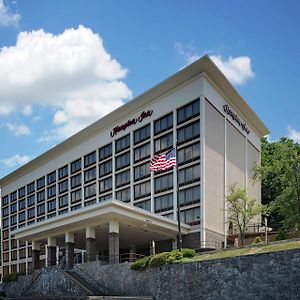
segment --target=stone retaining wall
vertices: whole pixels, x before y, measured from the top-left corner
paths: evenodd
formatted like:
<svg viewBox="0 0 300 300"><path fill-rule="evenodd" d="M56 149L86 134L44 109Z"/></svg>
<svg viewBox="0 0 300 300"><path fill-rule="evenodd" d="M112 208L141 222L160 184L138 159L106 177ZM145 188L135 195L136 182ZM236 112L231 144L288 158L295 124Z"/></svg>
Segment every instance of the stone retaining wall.
<svg viewBox="0 0 300 300"><path fill-rule="evenodd" d="M174 264L157 268L148 269L144 271L136 271L130 270L129 264L123 264L111 266L101 266L96 262L88 263L79 265L77 270L81 275L88 274L85 278L88 282L91 277L95 280L111 295L150 295L154 296L156 300L167 299L186 299L296 299L300 299L300 249L261 254L251 255L238 257L182 264Z"/></svg>
<svg viewBox="0 0 300 300"><path fill-rule="evenodd" d="M109 265L101 266L99 262L94 262L77 265L75 269L85 280L93 285L97 282L101 289L106 291L106 295L143 296L152 296L157 300L168 299L172 300L209 299L300 299L300 249L269 253L190 263L169 265L158 268L151 268L144 271L132 271L129 264ZM47 271L43 271L43 276L39 276L36 282L29 290L36 295L45 295L51 291L51 296L62 295L81 295L82 291L65 279L57 268L47 268ZM18 283L5 285L6 291L11 295L22 289L22 284L29 283L21 278Z"/></svg>

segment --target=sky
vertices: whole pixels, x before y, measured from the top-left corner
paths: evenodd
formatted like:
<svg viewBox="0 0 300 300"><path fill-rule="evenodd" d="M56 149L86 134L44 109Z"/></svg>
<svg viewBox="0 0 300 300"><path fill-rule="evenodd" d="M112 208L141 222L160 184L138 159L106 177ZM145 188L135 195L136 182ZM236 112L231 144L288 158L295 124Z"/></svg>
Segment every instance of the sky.
<svg viewBox="0 0 300 300"><path fill-rule="evenodd" d="M250 1L226 0L196 1L160 0L100 0L0 0L0 178L6 175L49 149L106 114L134 98L205 54L209 55L271 131L270 141L286 136L300 143L300 0L254 0Z"/></svg>

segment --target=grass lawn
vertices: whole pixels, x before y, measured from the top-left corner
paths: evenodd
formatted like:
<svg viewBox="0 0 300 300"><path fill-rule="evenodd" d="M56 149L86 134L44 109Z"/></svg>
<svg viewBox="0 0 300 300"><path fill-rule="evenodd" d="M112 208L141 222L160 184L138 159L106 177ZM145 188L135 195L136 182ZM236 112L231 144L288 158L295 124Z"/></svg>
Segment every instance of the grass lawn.
<svg viewBox="0 0 300 300"><path fill-rule="evenodd" d="M246 248L228 250L224 250L216 252L204 254L199 255L193 258L194 261L200 261L204 260L217 259L229 257L233 257L245 255L249 255L259 253L265 253L277 251L287 250L300 248L300 241L293 241L289 242L281 243L277 243L266 245L258 246Z"/></svg>

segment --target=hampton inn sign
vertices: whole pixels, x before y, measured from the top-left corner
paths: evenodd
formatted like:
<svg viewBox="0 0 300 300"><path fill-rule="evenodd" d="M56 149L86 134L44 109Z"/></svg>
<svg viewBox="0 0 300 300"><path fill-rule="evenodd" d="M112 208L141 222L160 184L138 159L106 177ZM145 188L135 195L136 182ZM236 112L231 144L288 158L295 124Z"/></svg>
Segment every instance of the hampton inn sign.
<svg viewBox="0 0 300 300"><path fill-rule="evenodd" d="M118 133L125 130L132 125L136 124L137 122L141 122L146 118L150 117L153 113L153 110L149 110L147 111L143 111L138 117L131 119L130 119L126 122L121 125L119 125L115 126L111 132L110 131L110 136L113 137Z"/></svg>

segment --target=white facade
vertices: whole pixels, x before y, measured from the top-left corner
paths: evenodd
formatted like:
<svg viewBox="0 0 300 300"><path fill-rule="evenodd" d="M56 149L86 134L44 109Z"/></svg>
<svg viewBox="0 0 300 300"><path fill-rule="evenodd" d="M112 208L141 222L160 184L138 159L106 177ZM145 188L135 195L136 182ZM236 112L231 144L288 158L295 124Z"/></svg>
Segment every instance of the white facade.
<svg viewBox="0 0 300 300"><path fill-rule="evenodd" d="M250 185L251 170L254 162L260 163L260 138L268 133L267 129L254 113L237 93L208 57L204 57L147 92L110 114L1 180L2 202L2 258L4 273L23 270L30 260L29 247L23 246L24 242L12 242L12 234L25 241L43 241L50 237L46 231L44 236L37 233L50 222L53 226L67 215L84 209L88 206L98 207L105 198L118 200L125 195L129 198L128 204L137 206L142 205L152 213L156 213L174 220L176 226L176 216L177 186L175 169L159 174L150 174L138 180L134 177L138 167L148 163L160 146L163 152L173 147L178 139L178 152L185 157L179 165L180 192L187 204L181 207L183 220L190 224L187 228L186 245L198 248L217 243L226 242L226 223L225 196L228 185L236 183L247 189L251 196L260 201L260 184ZM170 113L173 125L159 133L155 133L158 127L157 121ZM149 124L150 134L145 140L135 144L135 131ZM193 102L197 113L191 117L187 108L185 121L178 124L182 107L188 107ZM129 134L130 145L118 153L116 141ZM100 148L112 144L112 155L100 161ZM137 149L143 152L142 146L149 145L150 152L143 160L136 161ZM172 203L167 210L157 208L163 203L163 196L172 194ZM86 156L96 150L96 161L89 166L85 167ZM81 169L71 174L71 163L81 159ZM80 201L72 202L72 191L81 190L82 196ZM116 126L131 123L126 129L118 132L114 135L110 134ZM68 165L68 175L59 179L59 169ZM72 177L81 176L81 184L72 189ZM117 170L117 166L123 160L118 158L124 154L124 162L130 157L128 165ZM45 176L45 187L37 190L37 180ZM47 185L47 175L55 172L55 182ZM65 195L68 200L67 205L60 208L60 198ZM95 196L85 198L85 191L91 192L95 183ZM37 201L38 193L45 189L45 200ZM167 174L172 179L172 188L168 180L157 180ZM35 185L34 190L30 195L26 190L33 181ZM34 194L35 203L28 207L28 198ZM46 211L38 216L38 210L44 203ZM49 190L55 186L56 194L49 197ZM18 194L21 187L26 187L25 196ZM33 218L29 218L29 211L33 207L35 212ZM110 183L108 178L112 178L111 189L103 191ZM26 206L21 208L19 202L25 198ZM24 211L26 220L20 222L20 215ZM120 246L127 247L120 234ZM50 233L59 239L60 231ZM168 147L162 147L168 135ZM105 161L110 172L105 175ZM130 237L139 247L136 237ZM97 250L105 250L106 246L99 246ZM226 104L230 109L230 113L223 108ZM13 200L15 190L18 198ZM190 195L199 192L199 197ZM199 155L192 156L199 150ZM191 154L192 158L184 161ZM195 201L191 201L191 197L195 197ZM50 212L48 205L51 200ZM124 173L123 177L117 174Z"/></svg>

